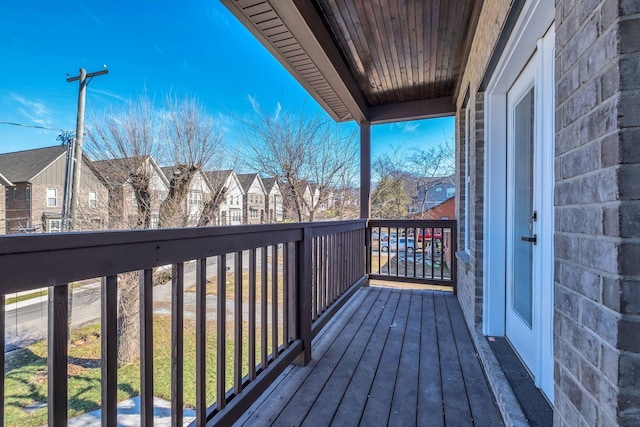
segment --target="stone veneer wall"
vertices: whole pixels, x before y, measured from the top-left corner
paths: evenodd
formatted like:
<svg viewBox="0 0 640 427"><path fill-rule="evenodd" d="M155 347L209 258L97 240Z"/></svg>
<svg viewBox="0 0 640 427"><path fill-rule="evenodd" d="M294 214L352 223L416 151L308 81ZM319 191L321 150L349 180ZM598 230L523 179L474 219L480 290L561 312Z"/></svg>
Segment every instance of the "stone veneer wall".
<svg viewBox="0 0 640 427"><path fill-rule="evenodd" d="M640 425L640 281L640 148L640 55L640 2L631 0L556 0L556 78L555 299L554 343L555 351L555 426L594 425Z"/></svg>

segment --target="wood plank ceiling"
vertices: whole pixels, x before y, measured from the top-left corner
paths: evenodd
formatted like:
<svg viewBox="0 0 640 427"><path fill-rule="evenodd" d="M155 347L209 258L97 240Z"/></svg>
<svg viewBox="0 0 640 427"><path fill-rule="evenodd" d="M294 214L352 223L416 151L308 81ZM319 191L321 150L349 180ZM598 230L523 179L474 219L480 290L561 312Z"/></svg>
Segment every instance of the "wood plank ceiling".
<svg viewBox="0 0 640 427"><path fill-rule="evenodd" d="M470 42L483 0L221 0L238 18L292 74L327 111L336 121L382 122L448 115L454 112L453 97L458 79L465 64Z"/></svg>

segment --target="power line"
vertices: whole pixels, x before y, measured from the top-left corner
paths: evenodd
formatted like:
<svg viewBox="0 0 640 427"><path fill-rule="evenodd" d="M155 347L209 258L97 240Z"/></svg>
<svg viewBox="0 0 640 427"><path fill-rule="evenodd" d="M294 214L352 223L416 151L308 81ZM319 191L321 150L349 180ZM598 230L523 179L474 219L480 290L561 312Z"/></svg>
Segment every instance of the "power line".
<svg viewBox="0 0 640 427"><path fill-rule="evenodd" d="M19 123L14 122L0 121L0 124L5 125L11 125L20 127L33 128L47 130L66 132L68 130L56 128L52 128L36 125L25 124Z"/></svg>

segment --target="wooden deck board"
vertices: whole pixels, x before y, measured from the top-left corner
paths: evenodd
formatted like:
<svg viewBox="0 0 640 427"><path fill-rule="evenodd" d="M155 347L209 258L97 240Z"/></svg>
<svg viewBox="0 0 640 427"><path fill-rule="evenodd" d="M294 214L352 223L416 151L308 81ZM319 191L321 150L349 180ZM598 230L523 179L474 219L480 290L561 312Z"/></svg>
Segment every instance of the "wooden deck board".
<svg viewBox="0 0 640 427"><path fill-rule="evenodd" d="M335 422L345 426L358 425L367 402L380 360L380 356L384 347L389 330L389 326L392 322L396 306L399 299L399 294L383 290L380 295L389 297L380 306L382 313L376 325L374 332L365 350L343 398L334 417Z"/></svg>
<svg viewBox="0 0 640 427"><path fill-rule="evenodd" d="M291 367L260 401L255 404L236 425L376 426L381 425L474 426L495 426L502 422L483 374L456 298L448 292L370 287L360 290L314 340L312 360L306 367Z"/></svg>
<svg viewBox="0 0 640 427"><path fill-rule="evenodd" d="M404 426L416 424L417 416L419 369L417 369L416 361L420 359L420 336L421 326L422 292L417 291L413 291L409 294L411 298L408 316L403 340L399 366L396 381L395 390L393 394L389 422L389 426Z"/></svg>
<svg viewBox="0 0 640 427"><path fill-rule="evenodd" d="M437 331L436 332L434 297L434 292L422 292L422 301L421 350L419 364L418 414L417 425L422 426L444 426L444 413L442 393L440 359Z"/></svg>
<svg viewBox="0 0 640 427"><path fill-rule="evenodd" d="M315 402L304 421L304 425L316 426L321 425L329 425L335 414L335 410L327 410L327 408L338 408L349 384L367 346L377 324L372 321L375 317L379 318L381 313L374 311L369 312L367 318L369 321L363 324L347 349L332 375L327 382Z"/></svg>
<svg viewBox="0 0 640 427"><path fill-rule="evenodd" d="M401 292L400 297L392 323L387 326L389 330L379 363L385 369L378 369L376 373L362 419L360 424L367 425L374 425L384 420L388 422L390 414L391 404L394 394L397 374L401 357L402 345L404 335L407 324L411 294L408 292Z"/></svg>
<svg viewBox="0 0 640 427"><path fill-rule="evenodd" d="M458 361L456 344L453 338L453 333L450 319L448 315L448 310L443 293L435 295L436 322L440 357L442 391L444 410L445 424L449 425L462 426L472 425L472 419L459 360Z"/></svg>
<svg viewBox="0 0 640 427"><path fill-rule="evenodd" d="M361 327L364 320L368 318L370 312L363 303L352 318L345 326L341 333L336 337L328 351L323 356L297 392L290 400L276 421L276 424L283 425L301 425L309 410L316 401L324 385L335 371L336 367L356 334Z"/></svg>
<svg viewBox="0 0 640 427"><path fill-rule="evenodd" d="M464 382L466 389L473 420L476 425L495 425L500 422L500 418L495 411L486 411L486 402L493 398L491 393L487 387L478 356L470 337L469 332L464 323L463 316L459 305L452 295L447 301L447 305L449 309L449 314L457 347L457 352L463 372Z"/></svg>

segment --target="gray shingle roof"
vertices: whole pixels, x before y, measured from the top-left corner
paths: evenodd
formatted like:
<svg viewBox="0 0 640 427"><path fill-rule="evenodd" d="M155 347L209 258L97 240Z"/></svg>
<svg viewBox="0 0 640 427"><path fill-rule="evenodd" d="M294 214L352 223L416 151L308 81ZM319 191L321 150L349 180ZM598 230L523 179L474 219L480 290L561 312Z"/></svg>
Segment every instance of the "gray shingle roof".
<svg viewBox="0 0 640 427"><path fill-rule="evenodd" d="M224 186L229 176L232 172L232 170L221 170L217 171L209 171L205 172L206 176L214 190L216 190Z"/></svg>
<svg viewBox="0 0 640 427"><path fill-rule="evenodd" d="M262 178L263 184L267 193L268 194L269 194L276 183L277 182L276 178Z"/></svg>
<svg viewBox="0 0 640 427"><path fill-rule="evenodd" d="M256 177L259 177L257 173L251 173L247 174L237 174L237 176L245 193L248 193Z"/></svg>
<svg viewBox="0 0 640 427"><path fill-rule="evenodd" d="M13 183L30 181L54 161L66 152L66 146L62 145L57 146L0 154L0 173Z"/></svg>

